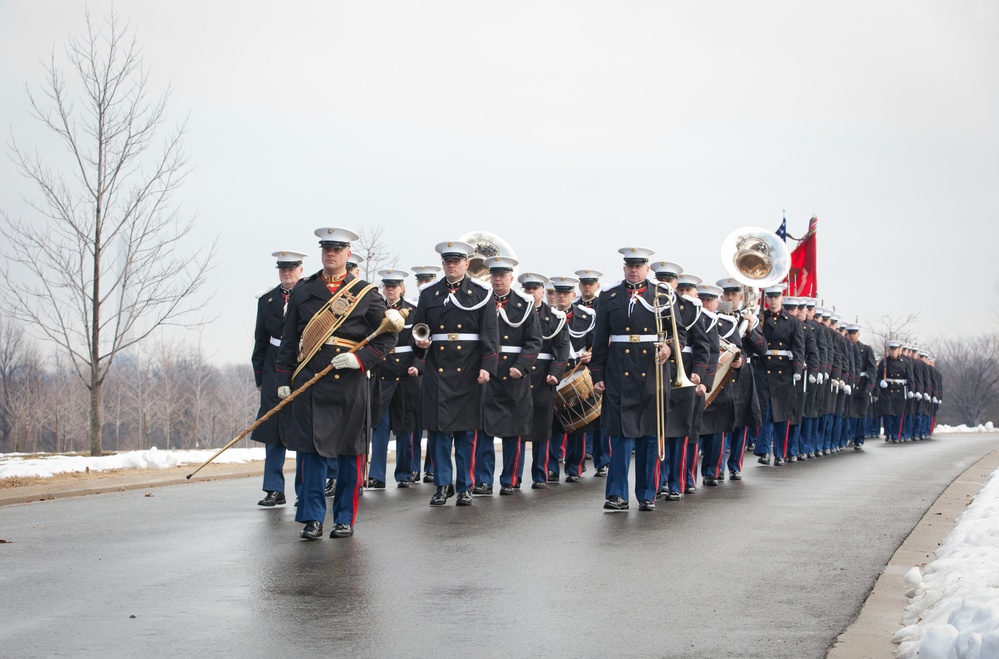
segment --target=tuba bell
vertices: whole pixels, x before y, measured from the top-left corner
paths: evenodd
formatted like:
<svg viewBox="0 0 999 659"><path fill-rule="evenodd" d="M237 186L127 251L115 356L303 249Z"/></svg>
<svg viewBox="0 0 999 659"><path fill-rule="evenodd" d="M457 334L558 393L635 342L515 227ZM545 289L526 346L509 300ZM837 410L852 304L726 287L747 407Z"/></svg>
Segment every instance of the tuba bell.
<svg viewBox="0 0 999 659"><path fill-rule="evenodd" d="M790 270L790 253L785 243L776 233L757 227L748 226L735 230L726 237L721 246L721 258L726 271L735 279L746 286L754 288L764 288L782 281Z"/></svg>
<svg viewBox="0 0 999 659"><path fill-rule="evenodd" d="M512 248L505 240L494 234L484 231L472 231L461 236L460 240L471 244L474 249L474 253L470 258L467 273L470 277L487 282L489 281L489 270L484 264L485 259L496 256L517 257ZM514 268L514 277L518 274Z"/></svg>

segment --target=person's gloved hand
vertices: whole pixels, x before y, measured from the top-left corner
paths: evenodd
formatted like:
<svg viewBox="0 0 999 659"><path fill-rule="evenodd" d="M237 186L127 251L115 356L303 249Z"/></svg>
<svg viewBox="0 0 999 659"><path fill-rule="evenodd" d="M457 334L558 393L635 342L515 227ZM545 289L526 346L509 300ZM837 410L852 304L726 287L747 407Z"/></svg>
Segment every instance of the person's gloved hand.
<svg viewBox="0 0 999 659"><path fill-rule="evenodd" d="M795 373L792 378L794 383L798 383L801 379L801 374Z"/></svg>
<svg viewBox="0 0 999 659"><path fill-rule="evenodd" d="M882 379L879 384L880 388L885 389L888 387L888 383L886 380Z"/></svg>
<svg viewBox="0 0 999 659"><path fill-rule="evenodd" d="M852 392L852 387L849 385L845 385L843 389L845 394L850 395Z"/></svg>
<svg viewBox="0 0 999 659"><path fill-rule="evenodd" d="M288 386L281 386L277 388L277 393L278 397L282 400L289 397L291 394L291 388Z"/></svg>
<svg viewBox="0 0 999 659"><path fill-rule="evenodd" d="M342 353L337 355L332 359L331 364L335 369L360 369L360 361L354 354L348 353Z"/></svg>

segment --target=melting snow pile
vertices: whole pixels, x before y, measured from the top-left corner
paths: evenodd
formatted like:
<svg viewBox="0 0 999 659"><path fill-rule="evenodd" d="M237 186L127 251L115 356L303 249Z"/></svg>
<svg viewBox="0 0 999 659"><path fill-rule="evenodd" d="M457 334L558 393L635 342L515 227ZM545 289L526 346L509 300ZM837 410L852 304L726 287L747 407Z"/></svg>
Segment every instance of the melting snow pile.
<svg viewBox="0 0 999 659"><path fill-rule="evenodd" d="M974 501L963 514L936 554L937 558L921 570L916 566L906 575L905 581L911 601L904 612L903 621L907 626L897 632L893 638L899 645L897 656L904 659L992 659L999 657L999 477L996 471L990 478Z"/></svg>
<svg viewBox="0 0 999 659"><path fill-rule="evenodd" d="M135 468L148 469L164 469L186 464L200 464L213 455L216 449L178 451L153 449L134 451L99 457L73 456L55 454L38 457L27 458L22 454L0 454L0 478L21 477L48 477L61 473L110 470ZM235 448L224 452L213 461L216 463L241 463L264 460L265 448Z"/></svg>
<svg viewBox="0 0 999 659"><path fill-rule="evenodd" d="M985 424L981 424L975 427L970 427L964 424L956 426L938 425L934 427L933 434L942 433L987 433L996 432L996 426L990 421Z"/></svg>

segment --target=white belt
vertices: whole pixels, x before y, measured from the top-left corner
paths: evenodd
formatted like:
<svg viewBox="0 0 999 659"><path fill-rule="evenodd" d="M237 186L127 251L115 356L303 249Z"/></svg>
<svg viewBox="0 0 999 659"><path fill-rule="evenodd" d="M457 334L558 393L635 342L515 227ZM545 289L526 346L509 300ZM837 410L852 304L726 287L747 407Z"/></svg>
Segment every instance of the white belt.
<svg viewBox="0 0 999 659"><path fill-rule="evenodd" d="M537 360L553 360L553 355L550 353L539 353L537 356Z"/></svg>
<svg viewBox="0 0 999 659"><path fill-rule="evenodd" d="M774 356L785 357L793 360L794 355L791 351L783 350L769 350L767 354L770 356Z"/></svg>
<svg viewBox="0 0 999 659"><path fill-rule="evenodd" d="M462 333L442 333L440 334L435 334L431 335L431 341L480 341L480 334Z"/></svg>
<svg viewBox="0 0 999 659"><path fill-rule="evenodd" d="M505 353L522 353L522 347L516 346L500 346L500 352Z"/></svg>
<svg viewBox="0 0 999 659"><path fill-rule="evenodd" d="M610 342L613 343L619 342L630 343L657 342L659 338L655 335L610 335Z"/></svg>
<svg viewBox="0 0 999 659"><path fill-rule="evenodd" d="M693 354L693 351L691 346L686 346L681 349L681 353Z"/></svg>
<svg viewBox="0 0 999 659"><path fill-rule="evenodd" d="M281 343L281 339L280 338L270 337L270 344L275 346L280 347Z"/></svg>
<svg viewBox="0 0 999 659"><path fill-rule="evenodd" d="M408 346L403 346L394 348L390 352L390 354L394 354L407 353L412 352L412 347Z"/></svg>
<svg viewBox="0 0 999 659"><path fill-rule="evenodd" d="M904 385L908 382L907 381L906 379L886 379L886 382L892 384Z"/></svg>

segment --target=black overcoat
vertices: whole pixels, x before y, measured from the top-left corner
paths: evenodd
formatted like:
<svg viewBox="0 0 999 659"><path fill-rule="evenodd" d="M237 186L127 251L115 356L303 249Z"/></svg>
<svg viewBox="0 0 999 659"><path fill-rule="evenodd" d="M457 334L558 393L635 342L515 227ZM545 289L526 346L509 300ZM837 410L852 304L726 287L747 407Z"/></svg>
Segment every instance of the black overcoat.
<svg viewBox="0 0 999 659"><path fill-rule="evenodd" d="M531 433L533 421L533 402L530 373L541 350L542 337L533 298L512 290L506 299L496 302L497 321L500 344L496 377L486 384L483 403L483 428L486 434L493 437L525 437ZM516 379L509 374L514 367L524 376Z"/></svg>

